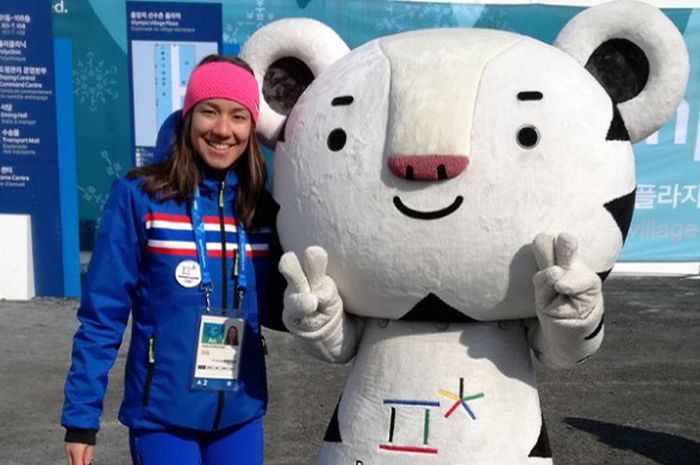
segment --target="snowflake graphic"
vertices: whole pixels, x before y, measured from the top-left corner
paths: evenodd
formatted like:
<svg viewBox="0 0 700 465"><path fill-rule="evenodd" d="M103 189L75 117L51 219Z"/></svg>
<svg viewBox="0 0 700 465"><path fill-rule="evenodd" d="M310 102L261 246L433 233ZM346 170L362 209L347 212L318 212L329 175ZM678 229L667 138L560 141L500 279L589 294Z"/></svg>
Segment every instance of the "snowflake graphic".
<svg viewBox="0 0 700 465"><path fill-rule="evenodd" d="M276 18L275 13L271 11L266 5L265 0L256 0L249 10L237 12L236 19L228 22L224 27L223 38L225 43L236 43L241 44L245 42L255 31Z"/></svg>
<svg viewBox="0 0 700 465"><path fill-rule="evenodd" d="M231 24L226 24L224 28L223 35L223 39L224 43L239 43L237 35L239 34L240 26L235 26Z"/></svg>
<svg viewBox="0 0 700 465"><path fill-rule="evenodd" d="M119 97L116 90L117 82L117 67L113 66L105 65L105 62L96 60L94 53L90 52L86 56L85 60L79 60L76 68L73 72L73 79L74 93L77 97L80 104L87 104L90 111L95 112L100 104L106 104L109 99L115 100Z"/></svg>
<svg viewBox="0 0 700 465"><path fill-rule="evenodd" d="M430 5L414 3L407 4L390 4L384 7L384 11L380 18L375 22L376 31L386 34L398 33L408 29L435 27L452 27L456 25L453 11L451 5Z"/></svg>
<svg viewBox="0 0 700 465"><path fill-rule="evenodd" d="M83 199L88 202L93 202L98 204L101 211L106 203L106 198L104 194L100 192L98 192L95 186L89 185L85 187L79 185L78 189Z"/></svg>
<svg viewBox="0 0 700 465"><path fill-rule="evenodd" d="M99 207L100 211L102 211L107 200L107 196L106 193L99 191L97 187L90 185L85 186L79 185L78 190L84 201L96 203ZM105 149L100 152L100 156L106 163L105 171L111 178L119 178L122 174L122 166L117 162L112 161L109 154Z"/></svg>
<svg viewBox="0 0 700 465"><path fill-rule="evenodd" d="M106 173L111 176L116 178L121 176L122 166L118 162L114 162L110 159L109 154L105 149L100 154L101 158L105 160L107 164Z"/></svg>

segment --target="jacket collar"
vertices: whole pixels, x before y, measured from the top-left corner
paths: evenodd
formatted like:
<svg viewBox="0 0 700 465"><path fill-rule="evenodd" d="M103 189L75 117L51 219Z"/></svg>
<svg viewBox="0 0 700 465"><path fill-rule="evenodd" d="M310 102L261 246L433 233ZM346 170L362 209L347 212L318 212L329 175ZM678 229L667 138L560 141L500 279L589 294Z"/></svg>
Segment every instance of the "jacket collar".
<svg viewBox="0 0 700 465"><path fill-rule="evenodd" d="M213 192L218 193L219 187L222 180L224 181L226 190L230 190L237 186L238 182L238 178L236 172L236 167L235 163L232 167L225 171L223 170L217 170L205 165L200 167L200 175L199 188L202 195Z"/></svg>

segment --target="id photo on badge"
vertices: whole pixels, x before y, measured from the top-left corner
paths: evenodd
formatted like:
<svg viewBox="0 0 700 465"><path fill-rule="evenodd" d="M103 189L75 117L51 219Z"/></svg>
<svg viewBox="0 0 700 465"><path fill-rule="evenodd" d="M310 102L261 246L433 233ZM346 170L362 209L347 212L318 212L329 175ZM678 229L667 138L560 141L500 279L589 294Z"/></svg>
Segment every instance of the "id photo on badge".
<svg viewBox="0 0 700 465"><path fill-rule="evenodd" d="M235 348L239 347L239 332L238 327L234 324L230 324L226 330L225 344Z"/></svg>
<svg viewBox="0 0 700 465"><path fill-rule="evenodd" d="M195 389L235 389L237 385L238 374L245 323L244 319L203 314L200 319L192 386Z"/></svg>

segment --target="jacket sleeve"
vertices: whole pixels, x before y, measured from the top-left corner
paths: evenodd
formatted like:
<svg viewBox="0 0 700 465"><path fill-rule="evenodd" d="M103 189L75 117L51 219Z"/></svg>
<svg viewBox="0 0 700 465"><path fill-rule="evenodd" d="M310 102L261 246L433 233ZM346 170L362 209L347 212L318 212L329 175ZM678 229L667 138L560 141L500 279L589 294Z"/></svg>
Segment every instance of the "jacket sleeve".
<svg viewBox="0 0 700 465"><path fill-rule="evenodd" d="M265 196L265 205L266 214L269 215L273 233L270 241L269 250L269 260L267 284L267 288L263 290L265 297L263 300L264 304L260 311L260 324L270 329L281 331L287 331L282 319L283 299L284 292L287 284L286 281L278 269L278 264L283 251L277 234L276 223L276 218L279 206L272 198L270 194L266 191Z"/></svg>
<svg viewBox="0 0 700 465"><path fill-rule="evenodd" d="M268 284L266 294L265 304L261 311L260 320L261 325L273 330L284 331L288 331L282 320L283 296L287 285L286 281L278 269L278 264L282 253L281 246L275 233L270 245L269 271Z"/></svg>
<svg viewBox="0 0 700 465"><path fill-rule="evenodd" d="M132 298L138 281L143 237L143 233L139 233L140 224L134 201L134 183L125 179L119 179L114 182L105 208L83 288L78 314L79 327L73 339L72 361L65 384L65 397L61 420L62 425L70 431L95 431L99 429L99 420L103 407L103 399L106 391L109 371L114 363L130 313Z"/></svg>

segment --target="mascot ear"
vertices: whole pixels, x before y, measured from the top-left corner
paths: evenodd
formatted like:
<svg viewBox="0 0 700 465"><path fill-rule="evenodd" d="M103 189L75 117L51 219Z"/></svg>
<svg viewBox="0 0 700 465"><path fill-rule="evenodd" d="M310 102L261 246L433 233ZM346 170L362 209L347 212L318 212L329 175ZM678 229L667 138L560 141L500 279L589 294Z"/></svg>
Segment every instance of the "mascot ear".
<svg viewBox="0 0 700 465"><path fill-rule="evenodd" d="M349 48L341 38L329 27L315 20L303 18L295 18L281 20L270 23L258 30L247 40L242 49L240 55L252 67L261 90L261 105L257 130L263 144L274 149L287 115L307 86L325 69L339 58L349 53Z"/></svg>
<svg viewBox="0 0 700 465"><path fill-rule="evenodd" d="M623 120L611 124L622 133L626 131L630 141L634 143L650 135L662 126L676 110L683 97L688 78L689 64L688 54L683 37L673 23L658 9L642 2L623 0L603 4L584 10L565 25L553 44L574 57L600 82L612 99L617 109L615 117ZM615 139L626 139L618 135Z"/></svg>

